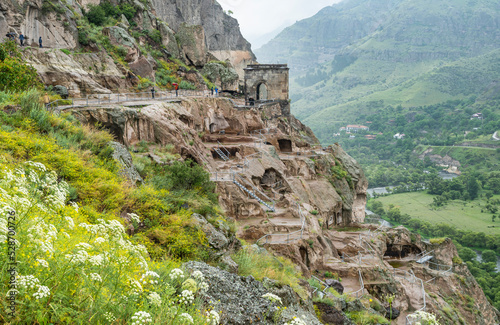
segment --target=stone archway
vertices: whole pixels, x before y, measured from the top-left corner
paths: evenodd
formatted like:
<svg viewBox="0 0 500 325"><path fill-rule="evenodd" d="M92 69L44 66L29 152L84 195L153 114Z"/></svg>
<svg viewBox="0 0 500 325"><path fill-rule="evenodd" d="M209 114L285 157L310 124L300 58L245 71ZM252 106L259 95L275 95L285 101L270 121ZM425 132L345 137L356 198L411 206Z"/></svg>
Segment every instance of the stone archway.
<svg viewBox="0 0 500 325"><path fill-rule="evenodd" d="M257 100L267 100L268 98L268 89L265 83L261 82L263 83L258 84L257 87Z"/></svg>

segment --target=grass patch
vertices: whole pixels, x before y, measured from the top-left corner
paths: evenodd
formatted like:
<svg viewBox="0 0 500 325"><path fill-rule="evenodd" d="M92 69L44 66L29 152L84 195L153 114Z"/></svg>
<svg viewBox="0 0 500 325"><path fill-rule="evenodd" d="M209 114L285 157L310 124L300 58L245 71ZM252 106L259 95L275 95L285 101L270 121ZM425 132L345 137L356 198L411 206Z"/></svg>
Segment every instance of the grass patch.
<svg viewBox="0 0 500 325"><path fill-rule="evenodd" d="M264 277L275 280L284 285L288 285L304 299L308 299L308 294L304 288L300 286L299 281L302 277L302 274L296 270L295 265L288 259L281 257L274 257L268 253L262 253L251 247L247 247L232 256L233 260L239 265L239 275L244 276L252 275L257 280L262 281Z"/></svg>
<svg viewBox="0 0 500 325"><path fill-rule="evenodd" d="M486 201L482 199L467 202L455 200L450 200L447 205L438 209L431 208L431 204L435 196L422 192L411 192L407 193L395 194L378 198L374 200L382 202L384 206L388 206L392 204L400 209L402 214L408 214L413 218L429 222L433 224L445 223L456 226L458 229L479 232L483 232L486 234L500 234L500 228L488 228L488 226L497 225L491 221L491 213L481 213L481 209L485 209ZM500 198L497 194L493 199Z"/></svg>

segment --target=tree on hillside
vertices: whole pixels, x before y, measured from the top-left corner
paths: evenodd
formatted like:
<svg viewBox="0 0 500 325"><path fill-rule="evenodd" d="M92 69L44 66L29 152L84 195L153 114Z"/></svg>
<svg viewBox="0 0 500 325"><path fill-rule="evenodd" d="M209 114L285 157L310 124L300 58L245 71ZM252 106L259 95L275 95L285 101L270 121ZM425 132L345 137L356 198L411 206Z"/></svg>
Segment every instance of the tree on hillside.
<svg viewBox="0 0 500 325"><path fill-rule="evenodd" d="M474 250L471 249L467 247L463 247L459 252L459 256L463 259L462 260L466 262L475 260L476 256L477 256Z"/></svg>
<svg viewBox="0 0 500 325"><path fill-rule="evenodd" d="M483 264L484 263L495 263L497 262L497 258L495 252L492 250L485 250L482 255Z"/></svg>

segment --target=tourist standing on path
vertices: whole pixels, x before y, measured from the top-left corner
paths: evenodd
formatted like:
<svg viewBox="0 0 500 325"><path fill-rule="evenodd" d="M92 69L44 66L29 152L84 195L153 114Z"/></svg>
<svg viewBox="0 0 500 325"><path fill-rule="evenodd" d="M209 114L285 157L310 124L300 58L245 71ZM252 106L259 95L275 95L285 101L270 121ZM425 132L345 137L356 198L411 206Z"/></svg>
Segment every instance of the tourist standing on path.
<svg viewBox="0 0 500 325"><path fill-rule="evenodd" d="M214 87L211 87L211 94L213 97L214 93Z"/></svg>
<svg viewBox="0 0 500 325"><path fill-rule="evenodd" d="M23 34L22 33L19 35L20 45L23 46L24 46L24 40L25 38Z"/></svg>
<svg viewBox="0 0 500 325"><path fill-rule="evenodd" d="M40 35L39 40L39 47L42 48L43 47L42 44L42 38Z"/></svg>
<svg viewBox="0 0 500 325"><path fill-rule="evenodd" d="M175 90L176 96L177 98L178 94L178 89L179 87L177 83L174 83Z"/></svg>
<svg viewBox="0 0 500 325"><path fill-rule="evenodd" d="M155 89L153 86L151 89L152 99L155 99Z"/></svg>
<svg viewBox="0 0 500 325"><path fill-rule="evenodd" d="M218 96L218 87L215 87L215 96Z"/></svg>

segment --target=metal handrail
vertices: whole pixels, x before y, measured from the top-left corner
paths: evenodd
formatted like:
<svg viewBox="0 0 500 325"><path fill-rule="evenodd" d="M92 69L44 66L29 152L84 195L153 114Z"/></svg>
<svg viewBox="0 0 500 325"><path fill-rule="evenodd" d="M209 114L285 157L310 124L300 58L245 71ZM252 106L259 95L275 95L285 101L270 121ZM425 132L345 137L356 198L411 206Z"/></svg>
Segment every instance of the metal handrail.
<svg viewBox="0 0 500 325"><path fill-rule="evenodd" d="M263 196L269 201L272 202L273 209L275 206L275 202L265 194L263 193L257 188L249 181L244 180L238 173L234 172L233 172L235 176L235 179L238 178L243 182L241 183L245 183L250 186L253 190L257 192Z"/></svg>
<svg viewBox="0 0 500 325"><path fill-rule="evenodd" d="M353 295L356 294L356 298L358 299L362 297L363 297L365 288L364 287L364 282L362 277L361 270L358 270L359 275L359 279L361 287L362 288L358 290L355 292L349 294ZM359 295L359 292L361 292L361 295Z"/></svg>
<svg viewBox="0 0 500 325"><path fill-rule="evenodd" d="M427 262L430 266L432 264L434 266L438 268L439 273L445 274L451 272L453 267L454 266L440 264L433 262L429 262L431 261ZM441 270L442 267L445 270Z"/></svg>
<svg viewBox="0 0 500 325"><path fill-rule="evenodd" d="M123 93L97 94L92 94L88 95L84 98L79 98L65 99L73 101L71 105L63 105L65 108L77 106L82 107L90 106L92 104L97 104L114 103L145 100L158 100L173 99L179 97L200 97L209 96L208 91L188 90L184 89L180 89L176 92L175 90L169 91L155 91L153 96L153 92ZM57 100L48 104L52 107L54 103L65 100Z"/></svg>
<svg viewBox="0 0 500 325"><path fill-rule="evenodd" d="M211 178L212 181L213 177L211 176L215 176L214 182L215 181L234 181L234 172L219 172L215 171L217 172L210 172ZM226 178L225 175L229 175L229 179Z"/></svg>
<svg viewBox="0 0 500 325"><path fill-rule="evenodd" d="M230 153L224 145L223 145L218 141L217 140L219 150L221 147L226 153L228 158L229 158L231 154Z"/></svg>
<svg viewBox="0 0 500 325"><path fill-rule="evenodd" d="M421 257L422 258L434 252L436 250L433 250L429 252L425 251L422 252L416 255L416 259L417 258Z"/></svg>
<svg viewBox="0 0 500 325"><path fill-rule="evenodd" d="M46 104L46 106L47 110L50 106L50 111L53 111L54 106L58 107L60 105L55 105L58 104L60 102L64 102L71 101L71 107L75 106L74 105L74 103L73 99L59 99L52 102Z"/></svg>
<svg viewBox="0 0 500 325"><path fill-rule="evenodd" d="M413 313L406 316L406 325L409 325L414 324L411 318L416 317L411 315L415 315L420 311L426 311L426 294L424 284L424 282L419 278L414 275L413 271L410 270L414 278L420 281L421 285L422 292L423 298L423 307Z"/></svg>

